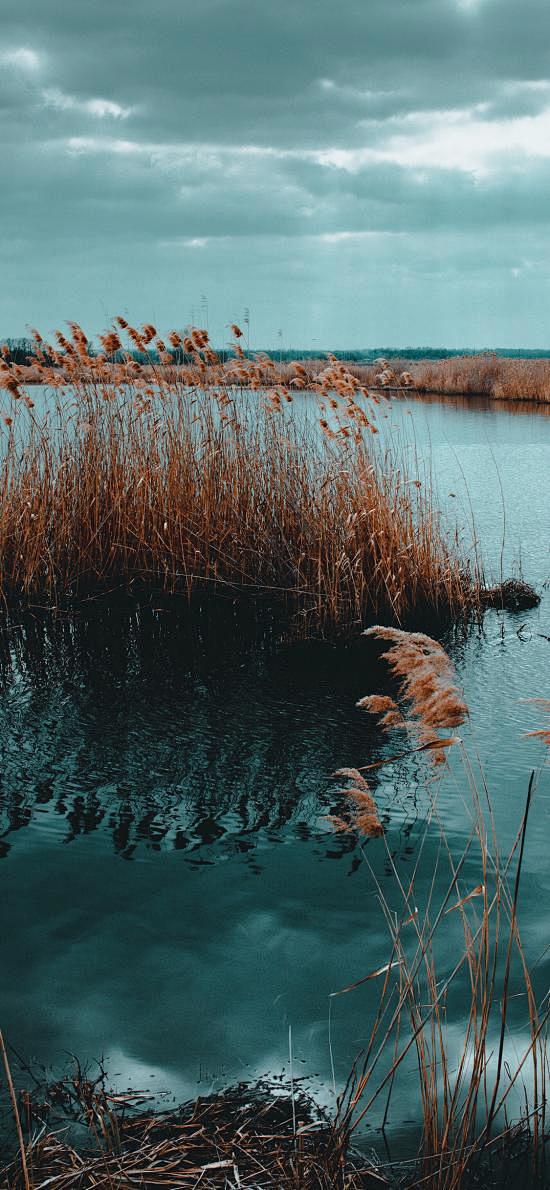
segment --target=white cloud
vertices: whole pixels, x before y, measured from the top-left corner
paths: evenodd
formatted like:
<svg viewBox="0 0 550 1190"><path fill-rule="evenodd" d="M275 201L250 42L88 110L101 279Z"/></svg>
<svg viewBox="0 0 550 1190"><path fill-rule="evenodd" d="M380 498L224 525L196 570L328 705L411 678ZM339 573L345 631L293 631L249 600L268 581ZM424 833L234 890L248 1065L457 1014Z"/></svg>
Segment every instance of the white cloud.
<svg viewBox="0 0 550 1190"><path fill-rule="evenodd" d="M371 90L373 89L355 87L348 84L344 85L336 83L336 81L330 78L323 77L317 80L317 85L321 91L339 98L350 99L355 101L367 103L376 100L385 99L403 95L403 91L395 89Z"/></svg>
<svg viewBox="0 0 550 1190"><path fill-rule="evenodd" d="M319 164L354 173L371 163L386 162L414 169L455 170L481 176L510 169L523 169L529 159L550 158L550 106L534 116L522 116L492 120L482 118L486 105L478 104L470 109L413 113L385 121L388 132L386 139L380 139L381 127L377 126L377 142L375 146L366 145L358 149L326 149L315 154ZM367 134L372 125L364 121L364 129Z"/></svg>
<svg viewBox="0 0 550 1190"><path fill-rule="evenodd" d="M477 112L453 113L437 113L433 119L418 123L417 128L412 127L409 136L405 133L390 138L387 148L382 151L381 158L406 166L451 169L482 175L506 168L506 166L519 167L529 158L550 158L550 107L534 116L522 116L497 120L484 120Z"/></svg>
<svg viewBox="0 0 550 1190"><path fill-rule="evenodd" d="M99 98L94 98L84 102L84 107L89 113L100 118L111 117L117 119L126 119L131 113L133 109L130 107L123 107L115 102Z"/></svg>
<svg viewBox="0 0 550 1190"><path fill-rule="evenodd" d="M115 155L138 155L143 151L143 147L139 143L120 139L109 138L72 136L63 142L66 151L72 155L88 155L105 153ZM56 147L60 142L52 142Z"/></svg>
<svg viewBox="0 0 550 1190"><path fill-rule="evenodd" d="M15 48L0 51L0 64L5 65L18 67L24 71L33 72L40 68L41 62L40 55L32 49L27 47L15 47Z"/></svg>
<svg viewBox="0 0 550 1190"><path fill-rule="evenodd" d="M124 107L113 101L98 97L85 100L79 99L63 92L57 88L47 88L42 91L43 102L48 106L60 111L75 111L101 119L109 118L120 120L125 120L131 115L134 109L130 107Z"/></svg>
<svg viewBox="0 0 550 1190"><path fill-rule="evenodd" d="M377 231L336 231L338 232L323 233L316 237L321 243L332 244L338 244L350 240L363 240L377 238L384 234Z"/></svg>
<svg viewBox="0 0 550 1190"><path fill-rule="evenodd" d="M486 117L487 104L479 103L469 108L430 112L420 111L382 121L365 121L362 127L366 143L360 148L332 147L313 149L279 148L250 144L179 143L142 141L106 136L74 136L62 141L49 141L50 147L81 155L126 155L144 159L154 169L176 176L184 176L187 187L190 174L196 179L223 173L226 178L236 178L256 184L263 177L267 162L301 162L344 173L357 174L371 166L386 163L399 166L420 182L427 185L434 172L456 171L480 178L526 172L533 160L550 159L550 105L537 114L491 119ZM57 92L49 92L50 102L63 107L83 104ZM108 110L104 114L118 118L123 117ZM101 107L95 114L104 119ZM85 101L102 104L108 101ZM132 109L119 109L125 113Z"/></svg>

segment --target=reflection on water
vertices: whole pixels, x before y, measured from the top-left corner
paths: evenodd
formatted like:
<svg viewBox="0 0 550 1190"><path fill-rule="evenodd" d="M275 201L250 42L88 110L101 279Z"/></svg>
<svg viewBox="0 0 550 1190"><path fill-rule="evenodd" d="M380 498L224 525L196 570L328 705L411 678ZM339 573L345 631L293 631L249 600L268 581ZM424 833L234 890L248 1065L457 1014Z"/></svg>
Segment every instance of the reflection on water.
<svg viewBox="0 0 550 1190"><path fill-rule="evenodd" d="M416 897L426 896L439 858L439 830L427 818L434 793L451 843L460 851L470 829L468 785L458 753L436 786L428 760L419 756L376 770L373 790L386 830L386 844L333 833L325 817L344 810L333 770L373 762L398 750L402 740L381 736L371 718L354 708L358 697L381 688L386 676L369 642L291 644L274 621L228 603L190 617L184 605L166 601L161 607L93 606L72 616L35 609L2 623L0 667L0 863L4 979L0 996L1 1028L25 1058L63 1066L67 1052L104 1058L114 1082L166 1086L181 1098L234 1079L282 1069L287 1062L288 1024L292 1023L297 1068L315 1077L320 1098L331 1099L327 996L388 960L388 941L372 875L391 891L391 858L402 875L410 874L426 831ZM549 512L544 483L550 459L550 422L533 411L445 400L444 404L401 400L389 406L384 424L397 426L406 444L414 436L418 457L429 458L447 512L469 533L469 503L475 508L478 537L497 574L503 552L501 483L506 505L505 570L517 563L543 593L541 607L519 614L488 612L482 631L447 638L472 714L463 736L486 770L503 847L515 837L530 769L541 761L542 749L521 733L539 725L533 705L519 700L548 694L550 603L547 589ZM525 866L523 928L530 956L543 955L536 969L538 992L548 988L546 905L550 891L547 851L549 788L542 779L533 807ZM368 986L338 1002L332 1037L338 1085L368 1035L376 996ZM393 1125L411 1114L410 1089L417 1089L412 1068L392 1106ZM448 1007L449 1028L460 1036L460 982ZM464 877L476 885L480 875L473 859ZM449 931L442 962L454 943Z"/></svg>
<svg viewBox="0 0 550 1190"><path fill-rule="evenodd" d="M302 841L316 838L321 853L332 859L355 851L354 835L334 837L324 817L329 813L341 813L344 801L332 773L346 755L369 763L378 759L387 745L370 718L353 713L354 700L364 693L375 650L363 639L339 648L323 643L284 644L273 639L273 626L239 625L231 607L206 609L191 616L184 602L173 601L162 608L100 606L80 615L27 613L4 626L0 736L2 779L0 797L0 855L18 845L17 834L28 825L63 844L97 831L124 860L174 848L196 865L241 856L257 868L257 850L287 835ZM398 794L399 770L379 790L381 805L400 803L405 833L408 819L416 817L414 779L410 768L405 796Z"/></svg>
<svg viewBox="0 0 550 1190"><path fill-rule="evenodd" d="M457 410L469 414L483 414L497 417L503 413L507 416L517 415L530 419L534 416L550 417L550 402L532 402L520 399L503 399L458 393L446 395L442 393L424 393L417 397L413 395L412 399L419 402L423 405L440 410L447 404L451 411ZM395 389L392 393L392 401L411 401L411 394L406 389L401 396Z"/></svg>

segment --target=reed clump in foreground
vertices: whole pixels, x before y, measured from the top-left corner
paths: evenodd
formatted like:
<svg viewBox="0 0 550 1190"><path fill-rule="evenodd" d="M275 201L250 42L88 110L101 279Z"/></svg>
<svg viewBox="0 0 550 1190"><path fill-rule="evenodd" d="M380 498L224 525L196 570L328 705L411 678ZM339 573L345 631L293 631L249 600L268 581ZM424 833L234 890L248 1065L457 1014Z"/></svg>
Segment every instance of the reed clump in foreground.
<svg viewBox="0 0 550 1190"><path fill-rule="evenodd" d="M170 334L171 354L150 324L136 330L119 318L120 326L102 337L102 353L94 356L82 329L72 323L70 337L59 334L55 348L37 336L32 380L45 386L46 395L35 400L24 386L28 371L3 359L0 381L5 393L4 434L0 464L0 591L4 597L45 598L52 602L116 589L194 593L198 590L253 593L280 599L302 613L305 628L345 629L375 615L403 624L411 614L463 616L479 603L480 581L475 562L468 565L442 531L430 493L416 477L407 478L397 458L376 448L377 396L332 357L312 381L298 362L288 383L281 383L276 365L266 357L246 359L236 336L235 357L223 364L209 344L206 331L196 329L184 340L175 332ZM296 391L307 387L315 394L297 409ZM180 344L187 363L176 367L173 356ZM133 352L139 349L141 364L121 343L123 331Z"/></svg>
<svg viewBox="0 0 550 1190"><path fill-rule="evenodd" d="M72 1190L156 1187L219 1190L224 1187L278 1187L282 1190L358 1190L362 1187L384 1185L384 1179L370 1180L371 1165L358 1155L350 1155L331 1119L321 1112L299 1084L289 1088L272 1083L242 1084L171 1110L144 1110L147 1094L110 1092L103 1070L95 1079L77 1066L73 1075L54 1083L37 1085L21 1104L24 1119L37 1136L23 1163L20 1156L0 1170L6 1190L44 1190L58 1186ZM70 1141L71 1128L79 1133L80 1143Z"/></svg>
<svg viewBox="0 0 550 1190"><path fill-rule="evenodd" d="M384 849L391 885L381 884L364 854L387 924L389 943L383 964L331 994L327 1029L331 1056L336 1006L345 995L365 997L366 1047L351 1072L332 1118L319 1111L297 1083L238 1087L169 1111L143 1110L147 1094L110 1092L102 1075L94 1081L79 1072L72 1078L16 1096L5 1046L2 1050L18 1137L18 1153L0 1170L6 1190L44 1190L52 1185L77 1190L95 1187L213 1187L236 1186L352 1190L363 1187L439 1190L511 1185L511 1170L524 1185L544 1186L544 1154L549 1135L546 1116L548 998L539 1003L519 932L519 895L528 821L535 785L532 777L515 842L506 858L499 855L490 805L482 807L474 787L471 831L462 852L454 854L434 803L427 819L411 875L404 881L384 838L370 844ZM416 1158L360 1156L361 1127L385 1127L401 1078L410 1104L419 1106L419 1144ZM437 895L431 841L438 840L436 870L443 891ZM72 1121L85 1126L75 1138L67 1126Z"/></svg>

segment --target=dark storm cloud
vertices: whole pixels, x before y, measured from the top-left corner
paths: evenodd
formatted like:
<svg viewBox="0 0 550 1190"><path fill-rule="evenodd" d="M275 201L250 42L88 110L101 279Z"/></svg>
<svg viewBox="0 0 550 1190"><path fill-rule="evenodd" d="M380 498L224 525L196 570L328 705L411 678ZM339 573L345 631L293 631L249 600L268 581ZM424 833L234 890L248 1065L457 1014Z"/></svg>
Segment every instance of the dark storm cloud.
<svg viewBox="0 0 550 1190"><path fill-rule="evenodd" d="M29 45L45 55L54 84L71 94L103 95L124 105L136 103L141 107L139 126L147 136L233 142L241 140L283 144L318 144L326 135L348 141L350 119L420 108L449 107L486 98L502 81L545 78L548 68L548 10L542 0L529 0L520 6L507 0L478 0L465 8L451 0L363 0L335 5L327 0L281 0L276 4L237 0L203 0L195 5L174 0L160 0L154 5L137 0L130 4L95 0L94 4L7 0L3 7L6 44ZM322 78L337 84L336 94L318 87Z"/></svg>
<svg viewBox="0 0 550 1190"><path fill-rule="evenodd" d="M470 285L469 257L486 262L487 277L501 260L512 302L517 301L516 279L541 286L541 270L534 266L536 238L547 235L550 150L549 12L546 0L410 0L277 1L219 0L142 2L4 0L0 69L0 149L3 161L1 258L5 277L0 330L17 331L24 320L40 321L46 288L55 310L60 291L78 294L78 271L86 279L77 313L95 318L101 301L111 310L111 295L96 287L126 285L141 297L150 292L144 266L153 271L167 318L170 310L171 252L185 255L188 290L215 283L232 300L237 275L247 296L265 310L264 335L271 333L264 292L267 270L272 311L285 308L285 286L303 286L302 335L312 334L307 314L323 296L325 325L330 327L330 302L341 307L349 280L349 265L333 271L333 297L322 281L327 251L354 243L359 257L369 241L370 259L389 276L397 259L400 277L421 285L433 243L440 269ZM211 245L218 244L219 277L211 270ZM44 273L37 282L37 258Z"/></svg>

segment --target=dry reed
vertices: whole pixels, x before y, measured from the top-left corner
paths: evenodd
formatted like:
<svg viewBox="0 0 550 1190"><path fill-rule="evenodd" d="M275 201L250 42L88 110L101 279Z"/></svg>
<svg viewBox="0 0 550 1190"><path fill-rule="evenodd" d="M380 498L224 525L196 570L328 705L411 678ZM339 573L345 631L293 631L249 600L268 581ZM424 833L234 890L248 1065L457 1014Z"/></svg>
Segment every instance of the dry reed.
<svg viewBox="0 0 550 1190"><path fill-rule="evenodd" d="M453 856L441 822L439 858L447 861L450 876L441 902L434 903L435 879L430 882L422 911L417 908L418 860L410 883L403 884L388 847L387 858L402 905L397 914L371 869L389 931L392 950L387 964L337 994L346 994L375 978L384 980L365 1055L353 1071L341 1101L340 1120L347 1138L386 1096L385 1120L397 1075L411 1053L416 1055L423 1123L420 1161L403 1183L432 1190L459 1190L483 1163L512 1150L519 1137L529 1147L536 1174L540 1168L546 1136L546 1032L549 1008L538 1006L518 927L518 899L527 825L534 784L532 776L521 824L511 853L505 862L499 856L491 810L487 824L474 786L475 811L471 835L462 856ZM458 1053L451 1056L446 1007L461 972L469 992L463 1010ZM524 997L526 1041L512 1066L506 1056L513 979L513 1000ZM477 849L481 882L473 888L465 886L464 871ZM441 932L448 936L451 929L453 941L446 969L442 971L437 942ZM525 1108L515 1120L510 1104L513 1093L525 1094ZM384 1074L377 1073L389 1051L393 1055ZM530 1095L523 1086L529 1075Z"/></svg>
<svg viewBox="0 0 550 1190"><path fill-rule="evenodd" d="M422 747L429 749L434 764L445 763L445 749L457 741L454 737L442 738L437 732L456 728L464 722L468 714L468 709L457 686L452 662L439 642L423 633L408 632L394 627L371 626L363 635L389 643L389 647L382 655L398 685L398 697L406 706L405 711L389 696L369 695L360 699L356 705L372 714L379 715L379 726L386 730L395 729L412 730Z"/></svg>
<svg viewBox="0 0 550 1190"><path fill-rule="evenodd" d="M119 325L101 337L102 353L92 357L87 337L77 324L70 324L70 336L57 333L55 346L35 336L37 358L32 377L46 388L46 411L38 408L24 385L25 368L2 360L0 385L5 391L4 435L0 463L0 594L55 601L117 589L136 590L253 592L292 603L302 614L306 627L345 628L382 614L399 624L415 613L463 615L478 603L480 583L476 567L461 560L441 529L428 492L408 483L398 460L375 448L377 400L344 365L331 356L313 380L297 362L288 383L282 383L276 365L266 357L246 358L236 339L236 357L223 364L209 344L206 331L195 328L182 340L176 331L166 337L183 348L192 362L177 368L151 323L138 330L119 318ZM315 396L295 414L294 393L307 387ZM121 333L144 355L142 364L123 348Z"/></svg>
<svg viewBox="0 0 550 1190"><path fill-rule="evenodd" d="M340 1102L339 1119L346 1142L385 1096L384 1125L396 1080L410 1054L415 1054L422 1111L422 1136L419 1159L402 1179L404 1185L436 1190L459 1190L471 1176L478 1185L497 1156L504 1164L519 1142L528 1155L535 1182L541 1172L547 1138L546 1119L547 1026L550 1013L547 995L539 1007L518 926L518 902L528 820L536 781L533 772L517 837L507 860L501 859L490 800L483 776L480 789L465 749L461 755L472 798L471 833L461 855L454 855L433 799L409 884L401 879L389 844L384 840L387 864L393 876L391 901L364 853L388 927L391 945L388 963L332 995L343 996L384 977L365 1054L355 1066ZM397 682L399 704L388 695L368 695L356 705L383 719L395 714L423 742L409 753L425 749L445 759L447 746L461 741L441 738L437 732L461 725L469 712L457 685L452 662L440 644L426 635L377 626L365 634L390 644L383 656ZM457 1054L451 1052L446 1008L461 974L466 983ZM511 1029L509 1018L511 998L525 1004L523 1024L527 1036L522 1053L513 1039L514 1065L505 1055ZM440 834L435 871L422 894L418 887L424 845L436 825ZM405 752L359 769L345 768L336 773L366 789L364 771L406 756ZM442 861L448 865L448 879L439 905L434 902ZM473 887L464 883L476 851L480 881ZM439 937L442 932L450 958L442 972ZM517 1092L525 1104L515 1119L510 1097ZM526 733L549 741L550 732L543 730ZM536 699L545 713L550 709L548 700ZM402 904L395 912L395 893Z"/></svg>
<svg viewBox="0 0 550 1190"><path fill-rule="evenodd" d="M546 404L550 403L550 359L507 358L489 352L477 355L458 356L440 360L411 361L401 383L420 392L479 395L501 400L527 400ZM381 384L387 387L392 383L387 380Z"/></svg>
<svg viewBox="0 0 550 1190"><path fill-rule="evenodd" d="M385 1182L365 1160L350 1157L334 1122L317 1108L301 1087L294 1087L292 1095L276 1084L240 1085L167 1111L142 1110L148 1094L109 1092L103 1072L94 1081L78 1068L73 1076L48 1085L38 1083L31 1095L25 1095L25 1117L33 1135L26 1152L22 1147L16 1159L1 1170L5 1190L80 1190L126 1188L181 1190L220 1190L224 1187L278 1187L282 1190L353 1190ZM80 1144L71 1143L70 1128L78 1126Z"/></svg>
<svg viewBox="0 0 550 1190"><path fill-rule="evenodd" d="M426 634L388 627L372 626L363 635L389 643L389 649L381 655L398 681L398 696L405 706L402 710L393 698L387 695L371 694L358 699L357 707L379 717L378 726L385 731L400 729L412 733L416 741L415 751L427 751L434 765L445 764L447 749L459 741L455 736L441 736L438 732L459 726L467 717L468 709L457 687L452 662L441 645ZM363 772L357 768L343 767L332 776L348 779L351 785L336 791L346 802L346 813L326 815L327 819L336 831L355 831L367 837L381 837L384 833L377 807ZM365 768L376 768L389 762L385 759Z"/></svg>
<svg viewBox="0 0 550 1190"><path fill-rule="evenodd" d="M388 845L385 856L392 881L390 898L365 857L387 924L390 944L386 963L330 995L330 1000L379 988L372 1010L373 1022L364 1053L351 1071L334 1119L323 1118L299 1091L242 1086L166 1113L138 1110L144 1096L114 1094L81 1076L22 1096L17 1116L29 1137L20 1141L20 1153L1 1171L6 1190L42 1190L51 1186L82 1190L87 1187L222 1186L329 1188L398 1186L426 1190L458 1190L467 1185L510 1184L509 1157L519 1151L534 1185L540 1184L546 1139L547 999L538 1004L518 925L519 895L528 821L535 784L532 776L516 839L507 858L500 858L490 804L483 810L468 759L464 756L473 796L472 829L461 854L454 855L434 804L410 878L404 883ZM380 1105L385 1124L400 1073L410 1080L410 1058L415 1057L422 1124L419 1159L404 1163L358 1162L352 1148L359 1129ZM441 897L436 898L436 876L420 881L426 839L433 834L439 830L438 879L448 870ZM86 1126L85 1142L76 1145L52 1117L53 1104ZM458 981L462 980L461 1001L452 1011L462 1015L459 1030L450 1036L446 1015ZM470 871L475 861L481 880L473 887ZM518 1009L525 1037L518 1046Z"/></svg>
<svg viewBox="0 0 550 1190"><path fill-rule="evenodd" d="M531 401L544 405L550 404L550 359L513 358L500 356L492 351L440 359L397 358L390 361L382 358L373 363L350 362L347 366L353 376L373 391L385 391L392 394L407 393L481 396L496 400ZM313 381L323 366L322 361L308 360L302 364ZM291 377L291 365L282 365L281 373Z"/></svg>
<svg viewBox="0 0 550 1190"><path fill-rule="evenodd" d="M331 814L325 816L336 831L342 831L346 832L355 831L366 837L381 837L384 833L384 829L379 817L376 803L370 791L368 783L359 771L351 769L341 769L336 775L347 777L354 781L353 785L336 790L336 795L346 800L346 816Z"/></svg>

